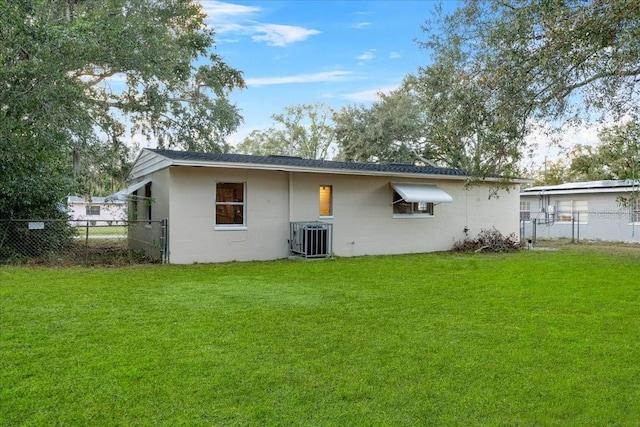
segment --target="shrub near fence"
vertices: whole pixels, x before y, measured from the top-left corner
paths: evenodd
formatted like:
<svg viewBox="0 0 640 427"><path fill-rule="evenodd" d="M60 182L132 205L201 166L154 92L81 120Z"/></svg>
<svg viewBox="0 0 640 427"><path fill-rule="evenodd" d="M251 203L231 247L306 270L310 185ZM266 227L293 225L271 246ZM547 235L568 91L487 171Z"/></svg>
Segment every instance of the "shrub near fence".
<svg viewBox="0 0 640 427"><path fill-rule="evenodd" d="M0 263L13 264L76 265L124 264L166 261L164 245L166 232L166 226L163 221L112 221L108 223L98 223L88 220L0 220Z"/></svg>

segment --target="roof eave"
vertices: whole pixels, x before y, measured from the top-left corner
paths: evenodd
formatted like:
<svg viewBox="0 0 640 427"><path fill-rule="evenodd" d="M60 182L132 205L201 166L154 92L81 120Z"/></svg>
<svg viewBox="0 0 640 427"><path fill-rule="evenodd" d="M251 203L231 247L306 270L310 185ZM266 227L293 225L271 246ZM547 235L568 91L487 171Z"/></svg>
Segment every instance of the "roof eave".
<svg viewBox="0 0 640 427"><path fill-rule="evenodd" d="M605 188L574 189L541 190L531 191L524 191L519 194L522 196L532 196L555 195L585 194L612 193L624 193L636 191L639 189L637 188L634 191L634 187L607 187Z"/></svg>
<svg viewBox="0 0 640 427"><path fill-rule="evenodd" d="M398 172L386 171L376 171L344 169L308 167L285 165L278 165L246 163L219 162L211 161L193 161L173 160L172 166L185 166L236 169L244 169L265 170L287 172L312 173L344 175L371 176L380 176L410 178L423 178L449 180L465 181L471 178L467 175L456 175L425 173ZM521 184L528 183L531 181L524 179L511 179L506 181L510 184ZM505 179L498 177L487 177L482 181L495 182L500 182Z"/></svg>
<svg viewBox="0 0 640 427"><path fill-rule="evenodd" d="M471 177L467 175L459 175L428 173L396 172L390 171L379 171L348 169L343 169L270 164L214 161L208 160L199 161L197 160L181 160L172 158L156 152L154 154L163 158L166 161L156 169L147 171L151 173L167 167L179 166L186 167L224 168L229 169L245 169L290 172L361 176L382 176L398 178L421 178L457 181L467 181ZM506 184L513 185L530 183L531 180L519 178L515 178L506 180ZM505 178L497 177L486 177L482 181L498 183L505 182ZM126 179L131 180L142 177L129 175Z"/></svg>
<svg viewBox="0 0 640 427"><path fill-rule="evenodd" d="M267 164L245 163L220 162L210 161L188 161L174 160L171 166L185 166L236 169L242 169L263 170L287 172L312 173L348 175L371 176L386 176L409 177L421 177L456 180L466 180L469 176L438 174L429 174L404 172L374 171L347 169L322 168L286 165L275 165Z"/></svg>

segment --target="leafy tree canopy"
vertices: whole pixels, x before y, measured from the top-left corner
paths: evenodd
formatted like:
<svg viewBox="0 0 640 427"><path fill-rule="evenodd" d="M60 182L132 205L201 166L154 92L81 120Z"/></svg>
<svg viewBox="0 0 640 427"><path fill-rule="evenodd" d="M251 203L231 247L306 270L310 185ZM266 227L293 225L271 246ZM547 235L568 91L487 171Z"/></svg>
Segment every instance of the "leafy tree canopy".
<svg viewBox="0 0 640 427"><path fill-rule="evenodd" d="M563 158L547 162L544 169L539 171L535 175L535 185L551 185L569 182L608 180L640 180L640 125L636 122L630 121L623 124L617 125L602 129L598 135L600 140L599 144L594 146L584 145L577 145Z"/></svg>
<svg viewBox="0 0 640 427"><path fill-rule="evenodd" d="M39 215L41 209L49 210L69 192L74 190L71 168L86 162L92 152L124 154L122 140L126 130L126 121L132 124L132 131L157 140L159 146L208 151L228 151L224 138L236 129L241 120L238 110L226 99L230 90L245 86L241 73L225 64L219 56L209 53L214 45L214 32L203 23L205 16L198 2L191 0L13 0L0 2L0 184L0 213L2 217Z"/></svg>
<svg viewBox="0 0 640 427"><path fill-rule="evenodd" d="M389 94L379 93L380 101L372 103L370 107L359 105L346 106L334 115L336 137L340 147L340 157L347 161L395 163L412 163L421 157L422 145L425 126L424 114L420 110L415 98L408 92L404 90L397 90Z"/></svg>
<svg viewBox="0 0 640 427"><path fill-rule="evenodd" d="M355 106L344 107L336 116L336 132L343 158L352 161L377 161L391 163L418 163L458 168L467 171L473 180L496 174L511 176L516 174L519 145L512 142L522 130L511 118L509 111L498 114L483 103L484 88L461 83L456 74L439 66L426 70L419 76L408 76L401 88L388 94L380 94L380 100L369 107Z"/></svg>
<svg viewBox="0 0 640 427"><path fill-rule="evenodd" d="M355 107L344 110L344 116L337 121L342 127L338 133L346 158L377 158L381 160L429 160L438 164L466 169L475 179L497 174L509 177L520 173L518 163L526 149L525 139L536 122L561 124L582 119L592 120L596 114L617 118L624 115L636 117L640 111L638 78L640 74L640 3L634 0L570 0L561 2L530 0L466 0L462 6L451 13L440 12L423 26L426 40L418 43L431 54L432 62L405 79L403 88L368 109ZM406 97L403 117L411 117L414 125L409 137L404 131L394 132L393 127L385 126L384 113L394 117L395 123L401 123L402 118L391 104L398 97ZM371 127L376 122L383 131L375 132Z"/></svg>
<svg viewBox="0 0 640 427"><path fill-rule="evenodd" d="M569 182L575 182L580 181L571 173L570 166L570 159L561 157L555 160L545 160L545 163L543 167L533 172L532 177L534 180L533 186L552 185L557 185Z"/></svg>
<svg viewBox="0 0 640 427"><path fill-rule="evenodd" d="M573 155L570 166L571 175L577 180L608 180L631 179L640 179L640 125L634 121L604 129L599 134L601 143L595 147L579 146Z"/></svg>
<svg viewBox="0 0 640 427"><path fill-rule="evenodd" d="M274 122L273 126L264 131L255 130L240 143L236 149L238 153L257 155L288 155L297 156L308 159L329 159L332 154L332 150L335 140L332 119L332 109L324 104L316 102L311 104L304 104L286 107L282 113L272 115Z"/></svg>
<svg viewBox="0 0 640 427"><path fill-rule="evenodd" d="M450 14L442 14L422 26L427 38L421 45L435 54L436 63L454 62L456 71L464 71L471 81L478 82L494 90L491 102L502 101L508 106L519 109L524 117L536 115L545 119L570 118L586 110L623 115L639 111L637 79L640 74L640 3L634 0L577 0L555 1L523 0L466 0L463 7Z"/></svg>

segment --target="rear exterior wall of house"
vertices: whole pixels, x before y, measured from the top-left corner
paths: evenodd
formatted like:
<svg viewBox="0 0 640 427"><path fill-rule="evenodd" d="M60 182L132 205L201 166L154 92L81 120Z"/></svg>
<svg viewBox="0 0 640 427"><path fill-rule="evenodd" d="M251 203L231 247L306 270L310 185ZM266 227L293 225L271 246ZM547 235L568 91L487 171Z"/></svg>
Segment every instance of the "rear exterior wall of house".
<svg viewBox="0 0 640 427"><path fill-rule="evenodd" d="M383 177L223 168L172 167L153 173L152 178L153 218L169 218L169 262L178 264L279 259L289 256L290 221L321 221L333 224L333 255L348 256L415 253L449 250L456 241L474 236L482 230L494 227L504 234L518 233L518 188L500 192L500 197L489 200L490 184L479 185L466 189L459 180L400 179ZM393 191L390 181L435 184L453 197L453 202L435 205L432 217L399 217L393 214ZM216 209L226 209L216 205L216 187L218 183L243 191L241 202L237 202L233 208L242 214L235 224L216 224ZM330 215L320 211L320 187L330 187L331 195Z"/></svg>

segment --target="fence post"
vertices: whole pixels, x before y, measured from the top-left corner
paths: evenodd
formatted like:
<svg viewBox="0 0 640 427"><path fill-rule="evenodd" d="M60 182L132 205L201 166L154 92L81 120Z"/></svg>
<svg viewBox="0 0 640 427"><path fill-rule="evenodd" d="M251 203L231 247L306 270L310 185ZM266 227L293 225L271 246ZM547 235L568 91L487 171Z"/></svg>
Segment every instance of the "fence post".
<svg viewBox="0 0 640 427"><path fill-rule="evenodd" d="M168 239L168 218L164 218L162 221L162 245L161 249L162 253L161 256L161 260L163 264L169 264L169 253L168 248L169 250Z"/></svg>
<svg viewBox="0 0 640 427"><path fill-rule="evenodd" d="M86 224L85 244L85 266L89 265L88 264L88 257L89 237L89 222L87 219Z"/></svg>
<svg viewBox="0 0 640 427"><path fill-rule="evenodd" d="M520 219L520 240L521 242L524 240L525 230L525 221L522 219Z"/></svg>
<svg viewBox="0 0 640 427"><path fill-rule="evenodd" d="M532 221L532 243L535 244L536 244L537 234L537 218L534 218Z"/></svg>
<svg viewBox="0 0 640 427"><path fill-rule="evenodd" d="M580 240L580 212L578 212L577 230L577 242L581 241Z"/></svg>

